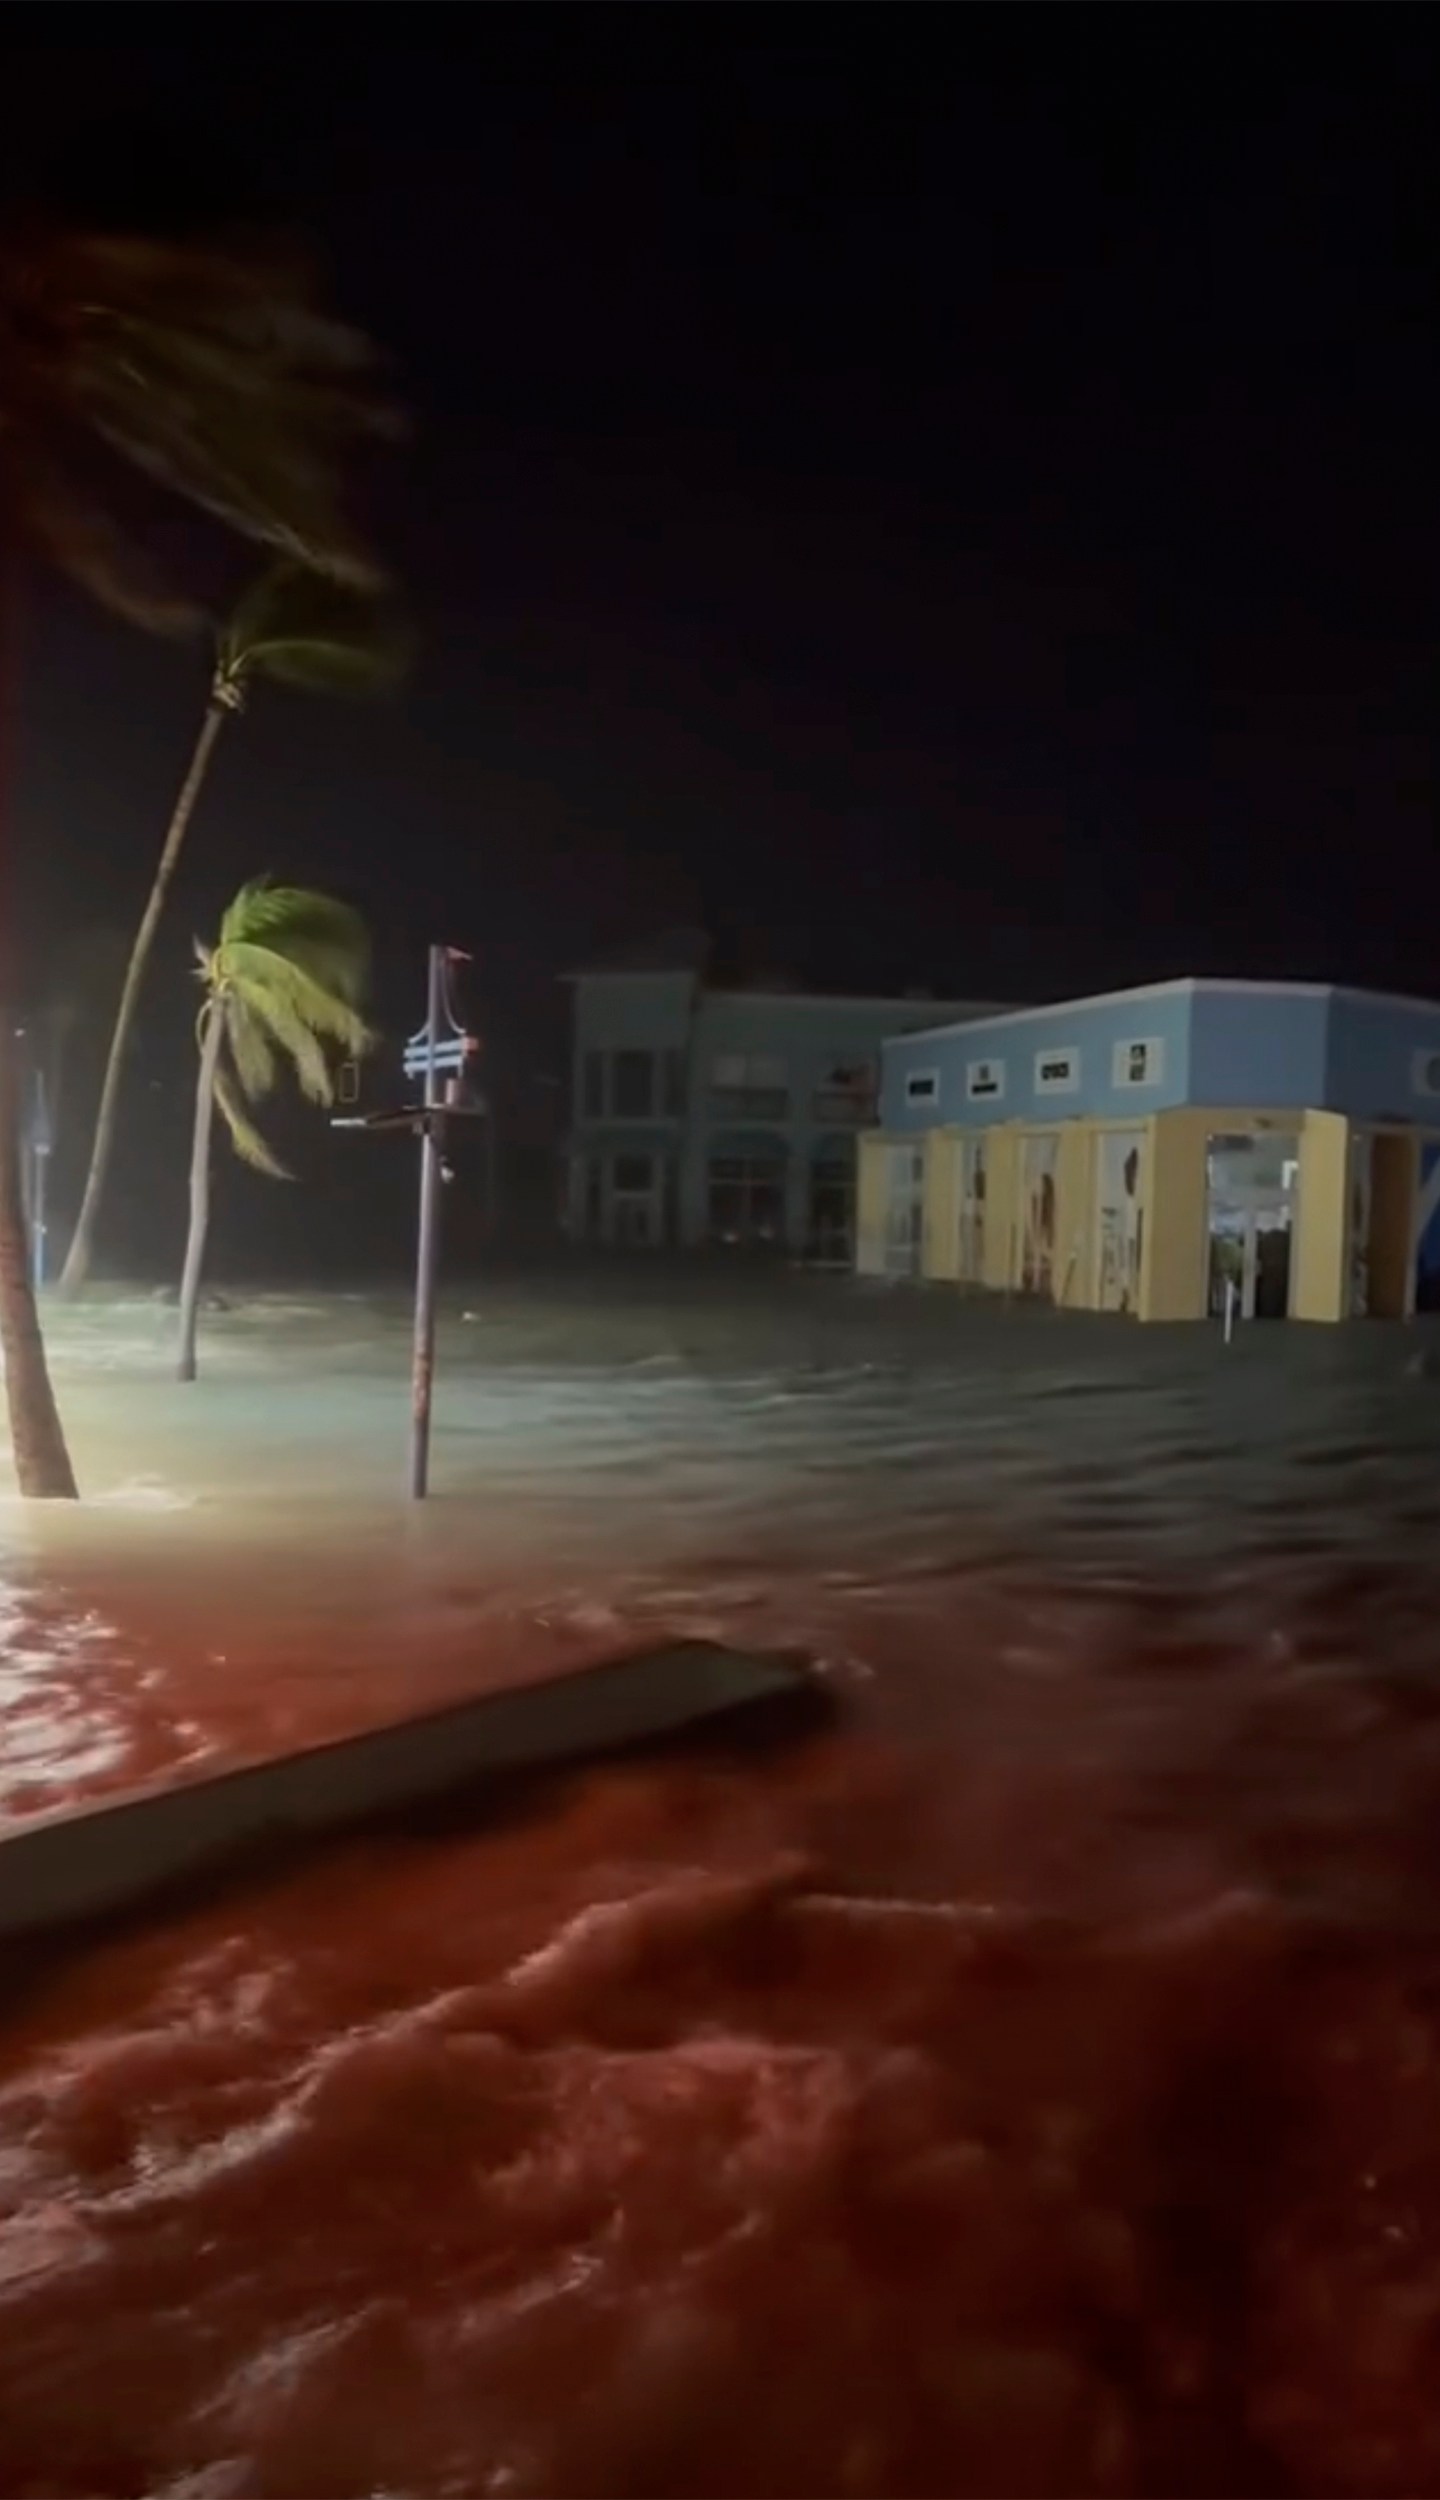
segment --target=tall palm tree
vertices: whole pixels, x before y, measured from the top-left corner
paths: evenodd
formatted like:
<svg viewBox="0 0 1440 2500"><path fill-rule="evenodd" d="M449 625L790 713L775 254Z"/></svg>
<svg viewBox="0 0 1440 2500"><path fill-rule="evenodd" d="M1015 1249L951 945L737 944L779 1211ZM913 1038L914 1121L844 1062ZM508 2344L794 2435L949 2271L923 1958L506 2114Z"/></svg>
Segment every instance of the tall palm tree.
<svg viewBox="0 0 1440 2500"><path fill-rule="evenodd" d="M176 625L189 611L157 585L119 511L122 485L142 478L287 558L364 588L374 571L338 506L339 451L348 440L385 422L369 386L367 343L318 312L304 274L291 263L251 251L199 249L131 238L43 231L0 238L0 634L12 610L20 549L32 547L113 609L155 629ZM0 1340L20 1490L26 1495L74 1495L75 1483L51 1389L27 1262L19 1165L13 966L0 961ZM0 650L0 708L14 689L5 651ZM0 908L0 940L13 929L13 911ZM0 715L0 765L7 752Z"/></svg>
<svg viewBox="0 0 1440 2500"><path fill-rule="evenodd" d="M306 690L357 693L373 689L395 676L404 663L404 642L394 615L374 598L292 562L275 567L251 586L216 639L215 664L197 741L173 809L145 907L133 941L111 1038L83 1198L60 1282L62 1291L77 1291L87 1277L112 1149L122 1075L148 961L193 812L223 723L243 711L252 679L263 675Z"/></svg>
<svg viewBox="0 0 1440 2500"><path fill-rule="evenodd" d="M368 940L362 919L349 906L319 893L254 881L243 886L226 911L213 949L196 948L205 997L196 1026L200 1055L190 1175L190 1218L181 1288L178 1378L195 1380L198 1298L208 1231L210 1162L214 1111L219 1109L237 1154L252 1167L276 1177L288 1177L245 1109L271 1092L283 1060L308 1100L326 1107L334 1101L334 1059L358 1057L372 1039L359 1011L368 972Z"/></svg>

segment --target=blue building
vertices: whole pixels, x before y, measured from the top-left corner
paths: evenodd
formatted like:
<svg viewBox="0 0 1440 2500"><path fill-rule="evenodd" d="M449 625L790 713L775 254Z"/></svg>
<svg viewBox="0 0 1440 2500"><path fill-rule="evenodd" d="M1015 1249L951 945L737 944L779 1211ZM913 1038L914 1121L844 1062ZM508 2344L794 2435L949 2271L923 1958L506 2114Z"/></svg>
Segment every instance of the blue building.
<svg viewBox="0 0 1440 2500"><path fill-rule="evenodd" d="M818 995L783 986L724 987L706 979L704 941L682 934L631 957L570 976L574 1002L571 1118L566 1145L565 1218L575 1241L632 1248L719 1246L769 1249L843 1266L853 1257L856 1139L877 1117L882 1042L917 1025L956 1024L985 1007L929 1000Z"/></svg>
<svg viewBox="0 0 1440 2500"><path fill-rule="evenodd" d="M1368 1312L1398 1316L1440 1304L1440 1004L1317 985L1188 980L899 1033L885 1043L878 1125L863 1143L857 1261L864 1272L923 1275L1149 1318L1201 1318L1231 1299L1241 1315L1334 1319Z"/></svg>

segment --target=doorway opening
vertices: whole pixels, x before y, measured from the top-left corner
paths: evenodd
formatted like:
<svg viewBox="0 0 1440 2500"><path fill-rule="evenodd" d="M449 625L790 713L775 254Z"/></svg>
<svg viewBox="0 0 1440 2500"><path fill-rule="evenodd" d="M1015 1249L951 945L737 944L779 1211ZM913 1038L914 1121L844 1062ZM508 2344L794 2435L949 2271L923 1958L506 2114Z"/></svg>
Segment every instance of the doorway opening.
<svg viewBox="0 0 1440 2500"><path fill-rule="evenodd" d="M1095 1141L1096 1181L1094 1196L1095 1243L1093 1249L1096 1304L1102 1310L1132 1315L1138 1314L1144 1237L1144 1132L1134 1128L1100 1132Z"/></svg>
<svg viewBox="0 0 1440 2500"><path fill-rule="evenodd" d="M920 1273L923 1232L925 1157L924 1147L893 1146L889 1150L885 1266L886 1274L896 1277L916 1277Z"/></svg>
<svg viewBox="0 0 1440 2500"><path fill-rule="evenodd" d="M611 1167L611 1199L612 1241L621 1248L654 1248L661 1240L660 1201L657 1160L652 1154L624 1153L613 1156Z"/></svg>
<svg viewBox="0 0 1440 2500"><path fill-rule="evenodd" d="M1224 1317L1228 1301L1241 1319L1286 1318L1290 1311L1299 1157L1298 1135L1294 1133L1214 1134L1207 1141L1207 1221L1209 1252L1209 1309L1212 1316Z"/></svg>
<svg viewBox="0 0 1440 2500"><path fill-rule="evenodd" d="M774 1250L784 1244L786 1206L786 1149L782 1140L769 1147L758 1145L744 1152L711 1154L707 1176L707 1235L712 1242L734 1248Z"/></svg>
<svg viewBox="0 0 1440 2500"><path fill-rule="evenodd" d="M824 1267L847 1268L853 1256L855 1208L855 1154L853 1140L844 1138L819 1145L809 1167L805 1251L806 1262Z"/></svg>
<svg viewBox="0 0 1440 2500"><path fill-rule="evenodd" d="M1023 1142L1022 1184L1023 1194L1023 1224L1018 1284L1021 1294L1050 1300L1055 1294L1056 1224L1056 1194L1059 1140L1052 1132L1027 1136Z"/></svg>

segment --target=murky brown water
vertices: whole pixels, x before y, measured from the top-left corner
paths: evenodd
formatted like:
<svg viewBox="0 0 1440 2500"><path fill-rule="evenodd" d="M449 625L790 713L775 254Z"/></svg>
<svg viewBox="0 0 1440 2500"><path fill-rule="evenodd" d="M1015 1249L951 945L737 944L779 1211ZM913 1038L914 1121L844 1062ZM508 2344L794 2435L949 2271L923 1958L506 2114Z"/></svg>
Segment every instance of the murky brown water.
<svg viewBox="0 0 1440 2500"><path fill-rule="evenodd" d="M841 1383L808 1458L785 1452L796 1505L775 1515L765 1387L711 1390L732 1455L683 1528L645 1526L654 1474L544 1560L517 1535L522 1514L555 1539L559 1497L506 1513L507 1562L464 1560L459 1509L418 1547L361 1540L306 1572L217 1545L147 1527L139 1561L78 1546L15 1566L9 1629L12 1810L167 1759L177 1764L379 1710L399 1642L412 1692L454 1689L467 1657L509 1674L662 1627L806 1642L838 1699L834 1728L778 1753L691 1750L530 1791L489 1827L344 1850L10 1981L0 2042L0 2487L27 2496L129 2495L1440 2492L1440 1699L1429 1554L1407 1521L1431 1497L1413 1453L1387 1502L1365 1492L1395 1453L1339 1414L1302 1449L1237 1449L1200 1410L1184 1426L1200 1488L1191 1550L1138 1531L1124 1571L1112 1535L1128 1487L1152 1525L1178 1481L1140 1483L1127 1457L1070 1488L1070 1531L1042 1567L997 1557L1023 1475L1062 1463L1010 1420L1010 1486L986 1505L991 1551L896 1490L949 1425L901 1382L850 1411L873 1467L817 1494ZM1213 1537L1235 1469L1251 1470L1250 1536ZM555 1428L556 1473L576 1459L573 1412ZM1082 1439L1106 1447L1098 1393Z"/></svg>

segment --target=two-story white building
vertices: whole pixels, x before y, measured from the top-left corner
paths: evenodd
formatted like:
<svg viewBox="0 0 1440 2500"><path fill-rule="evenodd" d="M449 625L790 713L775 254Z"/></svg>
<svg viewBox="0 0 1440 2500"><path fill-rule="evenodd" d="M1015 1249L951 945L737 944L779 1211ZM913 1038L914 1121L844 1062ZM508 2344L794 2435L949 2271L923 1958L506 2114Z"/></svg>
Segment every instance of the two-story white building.
<svg viewBox="0 0 1440 2500"><path fill-rule="evenodd" d="M857 1133L877 1117L882 1040L917 1028L994 1012L987 1004L813 994L781 985L733 988L706 980L704 940L684 932L570 977L574 1000L571 1117L566 1146L565 1212L568 1232L578 1242L635 1248L722 1246L767 1248L843 1266L853 1255Z"/></svg>

